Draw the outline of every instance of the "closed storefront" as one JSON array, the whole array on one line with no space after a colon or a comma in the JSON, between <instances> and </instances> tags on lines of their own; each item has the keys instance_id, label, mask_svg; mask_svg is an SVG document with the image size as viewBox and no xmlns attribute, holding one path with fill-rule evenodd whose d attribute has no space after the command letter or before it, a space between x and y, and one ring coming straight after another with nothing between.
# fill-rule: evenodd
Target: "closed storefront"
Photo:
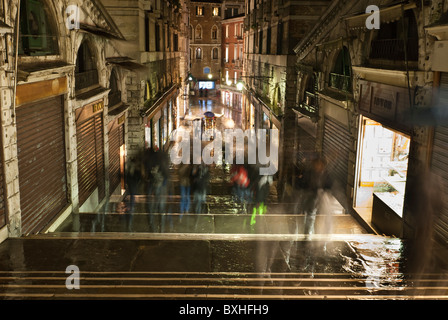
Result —
<instances>
[{"instance_id":1,"label":"closed storefront","mask_svg":"<svg viewBox=\"0 0 448 320\"><path fill-rule=\"evenodd\" d=\"M326 117L324 124L324 135L322 152L328 163L328 169L333 179L340 187L345 189L347 183L348 171L349 155L351 143L350 133L346 127L329 117Z\"/></svg>"},{"instance_id":2,"label":"closed storefront","mask_svg":"<svg viewBox=\"0 0 448 320\"><path fill-rule=\"evenodd\" d=\"M111 123L109 130L109 171L110 193L113 193L121 184L121 188L124 189L123 181L124 175L124 164L125 152L124 147L125 143L124 136L124 131L125 115L123 115Z\"/></svg>"},{"instance_id":3,"label":"closed storefront","mask_svg":"<svg viewBox=\"0 0 448 320\"><path fill-rule=\"evenodd\" d=\"M441 194L448 194L448 125L440 125L435 128L432 157L431 168L434 174L440 177L443 184ZM435 226L435 233L437 238L443 243L447 243L448 239L448 201L445 199L443 210L439 216ZM446 108L448 105L448 73L442 72L441 77L439 94L438 105L439 108Z\"/></svg>"},{"instance_id":4,"label":"closed storefront","mask_svg":"<svg viewBox=\"0 0 448 320\"><path fill-rule=\"evenodd\" d=\"M68 203L67 190L64 127L63 104L63 96L59 96L22 105L17 108L17 133L20 197L22 220L22 234L35 233L43 230L48 224Z\"/></svg>"},{"instance_id":5,"label":"closed storefront","mask_svg":"<svg viewBox=\"0 0 448 320\"><path fill-rule=\"evenodd\" d=\"M101 100L81 108L76 111L77 148L78 168L78 178L79 204L81 207L91 195L95 192L98 204L104 198L105 194L104 154L103 101Z\"/></svg>"},{"instance_id":6,"label":"closed storefront","mask_svg":"<svg viewBox=\"0 0 448 320\"><path fill-rule=\"evenodd\" d=\"M6 224L6 210L4 192L4 177L3 172L4 174L3 165L3 160L0 152L0 228L4 227ZM0 147L2 147L1 145L0 143Z\"/></svg>"}]
</instances>

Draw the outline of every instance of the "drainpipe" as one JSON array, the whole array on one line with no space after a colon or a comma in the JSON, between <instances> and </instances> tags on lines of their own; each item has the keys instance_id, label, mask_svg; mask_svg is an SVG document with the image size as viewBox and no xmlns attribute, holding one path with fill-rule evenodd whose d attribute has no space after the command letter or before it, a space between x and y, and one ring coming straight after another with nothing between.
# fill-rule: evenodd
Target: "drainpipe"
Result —
<instances>
[{"instance_id":1,"label":"drainpipe","mask_svg":"<svg viewBox=\"0 0 448 320\"><path fill-rule=\"evenodd\" d=\"M14 78L13 101L12 104L12 115L13 119L15 119L16 97L17 84L18 72L18 48L19 44L20 28L20 19L21 1L18 1L18 4L16 18L15 42L15 59L14 64L15 62L13 78Z\"/></svg>"}]
</instances>

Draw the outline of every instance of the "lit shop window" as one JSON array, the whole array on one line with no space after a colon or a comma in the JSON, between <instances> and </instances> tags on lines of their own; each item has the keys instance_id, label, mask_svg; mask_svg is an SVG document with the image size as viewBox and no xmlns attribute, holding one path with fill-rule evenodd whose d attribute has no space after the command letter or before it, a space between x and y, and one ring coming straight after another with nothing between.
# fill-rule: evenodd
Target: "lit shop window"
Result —
<instances>
[{"instance_id":1,"label":"lit shop window","mask_svg":"<svg viewBox=\"0 0 448 320\"><path fill-rule=\"evenodd\" d=\"M358 188L356 202L356 207L372 207L373 194L401 217L403 212L404 196L407 177L408 160L410 147L410 137L402 133L385 127L377 122L367 118L363 118L363 130L362 145L360 151L360 155L361 159L358 172L359 178Z\"/></svg>"}]
</instances>

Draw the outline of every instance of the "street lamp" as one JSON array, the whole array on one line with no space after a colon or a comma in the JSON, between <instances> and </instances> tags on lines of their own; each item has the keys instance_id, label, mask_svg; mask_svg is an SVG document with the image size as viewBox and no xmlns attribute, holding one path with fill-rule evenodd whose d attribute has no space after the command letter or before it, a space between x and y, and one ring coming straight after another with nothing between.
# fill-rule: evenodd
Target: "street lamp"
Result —
<instances>
[{"instance_id":1,"label":"street lamp","mask_svg":"<svg viewBox=\"0 0 448 320\"><path fill-rule=\"evenodd\" d=\"M210 79L212 79L212 74L209 74L208 77Z\"/></svg>"},{"instance_id":2,"label":"street lamp","mask_svg":"<svg viewBox=\"0 0 448 320\"><path fill-rule=\"evenodd\" d=\"M238 82L237 85L237 89L240 91L242 91L244 87L244 84L242 82Z\"/></svg>"}]
</instances>

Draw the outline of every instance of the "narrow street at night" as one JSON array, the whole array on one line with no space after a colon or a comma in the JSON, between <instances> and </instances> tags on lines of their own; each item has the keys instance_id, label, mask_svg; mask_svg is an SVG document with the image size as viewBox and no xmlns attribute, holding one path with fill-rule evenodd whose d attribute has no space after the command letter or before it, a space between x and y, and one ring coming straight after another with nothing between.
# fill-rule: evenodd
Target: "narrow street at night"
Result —
<instances>
[{"instance_id":1,"label":"narrow street at night","mask_svg":"<svg viewBox=\"0 0 448 320\"><path fill-rule=\"evenodd\" d=\"M281 310L302 312L300 301L368 301L366 307L391 318L409 306L393 306L393 316L373 303L381 301L448 301L448 45L448 0L417 1L373 0L274 1L264 0L22 0L16 1L0 0L0 149L0 300L56 301L157 300L151 307L168 319L187 316L215 318L231 315L256 315L279 319ZM331 315L336 309L322 307Z\"/></svg>"}]
</instances>

